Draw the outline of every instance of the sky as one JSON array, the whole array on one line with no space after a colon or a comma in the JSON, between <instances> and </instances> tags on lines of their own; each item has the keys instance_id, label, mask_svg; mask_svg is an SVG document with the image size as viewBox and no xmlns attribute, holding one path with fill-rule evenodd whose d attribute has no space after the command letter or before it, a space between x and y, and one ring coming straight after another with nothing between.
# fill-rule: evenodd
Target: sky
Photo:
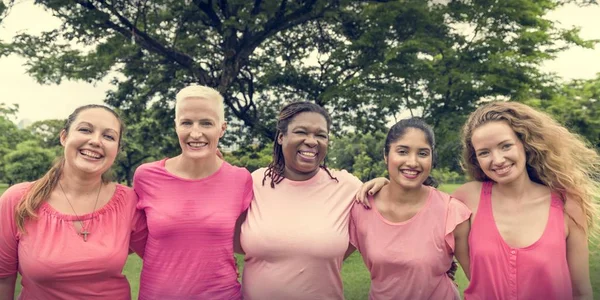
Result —
<instances>
[{"instance_id":1,"label":"sky","mask_svg":"<svg viewBox=\"0 0 600 300\"><path fill-rule=\"evenodd\" d=\"M79 81L64 81L59 85L43 85L39 84L27 74L24 65L27 61L17 56L13 55L6 57L0 58L0 90L3 94L0 98L0 103L10 104L19 103L19 111L16 121L26 119L30 121L35 121L49 119L65 119L76 107L86 104L102 104L106 91L112 89L108 79L93 84ZM17 4L12 9L9 16L0 25L0 41L10 41L14 35L21 32L37 33L58 27L59 21L39 6L34 5L32 0L17 0ZM600 73L600 45L594 49L587 49L573 48L562 53L554 60L545 62L542 67L544 71L553 72L565 80L594 78L596 73ZM560 23L561 27L568 28L576 26L581 28L581 36L586 39L600 39L600 6L583 8L572 5L567 5L549 14L549 18Z\"/></svg>"}]
</instances>

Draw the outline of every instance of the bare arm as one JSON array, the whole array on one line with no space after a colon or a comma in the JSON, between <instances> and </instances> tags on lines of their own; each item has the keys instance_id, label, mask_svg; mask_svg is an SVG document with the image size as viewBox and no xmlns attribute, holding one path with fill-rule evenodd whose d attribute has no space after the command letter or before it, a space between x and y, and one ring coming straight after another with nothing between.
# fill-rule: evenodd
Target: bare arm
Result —
<instances>
[{"instance_id":1,"label":"bare arm","mask_svg":"<svg viewBox=\"0 0 600 300\"><path fill-rule=\"evenodd\" d=\"M238 218L235 225L234 238L233 245L234 243L234 252L240 254L245 254L244 250L242 248L240 239L241 233L241 227L244 222L245 222L247 214L247 210L245 210Z\"/></svg>"},{"instance_id":2,"label":"bare arm","mask_svg":"<svg viewBox=\"0 0 600 300\"><path fill-rule=\"evenodd\" d=\"M0 300L12 300L14 299L15 287L17 275L15 273L15 275L4 278L0 278Z\"/></svg>"},{"instance_id":3,"label":"bare arm","mask_svg":"<svg viewBox=\"0 0 600 300\"><path fill-rule=\"evenodd\" d=\"M589 259L588 236L584 229L580 226L586 226L586 219L584 214L579 205L567 199L565 206L565 210L568 215L565 215L568 230L566 243L567 249L567 260L571 277L573 292L573 299L582 300L593 300L593 292L590 279L589 266Z\"/></svg>"},{"instance_id":4,"label":"bare arm","mask_svg":"<svg viewBox=\"0 0 600 300\"><path fill-rule=\"evenodd\" d=\"M453 232L455 243L455 250L454 254L456 258L460 264L468 280L470 280L470 271L469 252L468 237L470 230L470 222L471 221L467 220L460 224L455 228Z\"/></svg>"}]
</instances>

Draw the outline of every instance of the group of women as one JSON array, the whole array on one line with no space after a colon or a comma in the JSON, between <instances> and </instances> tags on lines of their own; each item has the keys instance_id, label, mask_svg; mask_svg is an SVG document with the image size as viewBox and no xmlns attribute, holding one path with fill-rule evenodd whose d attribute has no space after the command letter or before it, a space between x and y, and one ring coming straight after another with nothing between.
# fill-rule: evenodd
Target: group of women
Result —
<instances>
[{"instance_id":1,"label":"group of women","mask_svg":"<svg viewBox=\"0 0 600 300\"><path fill-rule=\"evenodd\" d=\"M344 299L340 270L344 259L358 249L371 275L370 299L458 299L461 295L447 273L456 257L471 282L464 293L466 299L593 299L589 275L588 242L597 213L594 199L599 187L600 158L598 153L547 115L517 102L495 102L483 105L471 114L463 130L463 162L466 171L475 181L464 184L451 195L439 191L430 173L436 162L436 144L432 129L419 118L401 120L389 130L383 150L390 178L378 178L364 184L345 170L328 169L325 163L332 120L323 108L311 102L294 102L280 109L271 164L250 174L246 169L232 166L218 155L217 145L226 130L222 95L205 86L187 86L176 95L175 126L182 152L177 156L141 165L135 172L133 189L111 182L105 176L118 154L124 126L116 113L106 106L87 105L73 111L59 137L65 154L39 181L11 186L0 198L0 299L13 299L17 272L23 277L20 299L130 299L130 287L121 272L128 254L135 251L144 260L138 299ZM246 255L241 284L233 251Z\"/></svg>"}]
</instances>

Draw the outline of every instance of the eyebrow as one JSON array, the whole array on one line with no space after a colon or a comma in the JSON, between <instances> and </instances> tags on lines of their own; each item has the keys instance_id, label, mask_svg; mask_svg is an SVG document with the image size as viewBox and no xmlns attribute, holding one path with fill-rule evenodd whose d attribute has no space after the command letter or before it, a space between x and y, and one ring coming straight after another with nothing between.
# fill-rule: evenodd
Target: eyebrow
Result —
<instances>
[{"instance_id":1,"label":"eyebrow","mask_svg":"<svg viewBox=\"0 0 600 300\"><path fill-rule=\"evenodd\" d=\"M412 148L406 145L398 145L397 144L396 149L399 148L407 148L411 149L409 148ZM424 150L431 151L431 148L427 147L425 148L416 148L419 150Z\"/></svg>"},{"instance_id":2,"label":"eyebrow","mask_svg":"<svg viewBox=\"0 0 600 300\"><path fill-rule=\"evenodd\" d=\"M511 139L507 139L505 140L504 140L498 143L497 146L501 145L508 142L512 142L512 140ZM484 148L486 147L483 148L475 149L476 153L478 151L484 150L488 150L488 148Z\"/></svg>"},{"instance_id":3,"label":"eyebrow","mask_svg":"<svg viewBox=\"0 0 600 300\"><path fill-rule=\"evenodd\" d=\"M79 126L85 125L90 127L94 128L96 127L92 124L88 122L84 121L81 122L76 125ZM114 132L113 133L118 135L118 132L114 129L111 128L108 128L104 129L105 132L108 131Z\"/></svg>"}]
</instances>

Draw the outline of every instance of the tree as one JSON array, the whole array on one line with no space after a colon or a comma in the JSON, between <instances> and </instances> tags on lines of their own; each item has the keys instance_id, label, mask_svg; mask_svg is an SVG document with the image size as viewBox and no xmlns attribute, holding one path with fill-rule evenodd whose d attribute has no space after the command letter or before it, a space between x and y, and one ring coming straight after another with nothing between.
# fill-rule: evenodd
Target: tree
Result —
<instances>
[{"instance_id":1,"label":"tree","mask_svg":"<svg viewBox=\"0 0 600 300\"><path fill-rule=\"evenodd\" d=\"M328 153L328 158L330 166L337 169L344 169L356 176L363 181L367 181L376 177L387 176L387 168L385 164L383 156L384 150L385 134L381 132L376 134L367 133L363 134L355 133L350 133L339 138L332 139Z\"/></svg>"},{"instance_id":2,"label":"tree","mask_svg":"<svg viewBox=\"0 0 600 300\"><path fill-rule=\"evenodd\" d=\"M268 146L264 147L249 146L251 147L244 147L230 153L224 153L224 159L229 163L233 165L246 168L248 171L253 172L258 169L267 166L271 162L272 158L272 147Z\"/></svg>"},{"instance_id":3,"label":"tree","mask_svg":"<svg viewBox=\"0 0 600 300\"><path fill-rule=\"evenodd\" d=\"M356 129L373 133L384 130L389 122L403 110L422 115L435 127L441 147L441 163L457 170L455 131L482 98L506 97L517 100L532 98L554 82L539 70L540 62L571 45L591 47L592 43L579 39L577 29L560 30L544 16L563 2L558 0L450 1L446 4L417 0L340 0L336 1L316 0L301 1L275 0L244 1L240 0L139 1L107 0L35 1L61 19L63 27L39 35L21 34L0 53L15 53L27 58L28 72L40 82L59 83L66 78L94 82L113 71L122 74L113 80L117 90L108 92L106 102L124 112L128 123L150 115L168 132L172 126L174 93L191 82L214 86L225 95L229 124L240 128L236 142L247 142L244 138L259 138L265 141L273 141L275 114L283 104L292 100L311 100L329 109L335 119L333 135L341 135ZM155 134L152 144L160 145L165 134ZM71 42L86 46L84 51L71 46ZM166 146L162 153L170 153L172 146ZM131 143L149 143L139 140Z\"/></svg>"},{"instance_id":4,"label":"tree","mask_svg":"<svg viewBox=\"0 0 600 300\"><path fill-rule=\"evenodd\" d=\"M7 106L3 103L0 103L0 132L3 132L0 135L0 182L8 181L4 172L5 170L5 163L4 156L11 151L15 149L18 143L30 139L30 136L24 131L19 129L11 119L14 119L18 110L18 105Z\"/></svg>"},{"instance_id":5,"label":"tree","mask_svg":"<svg viewBox=\"0 0 600 300\"><path fill-rule=\"evenodd\" d=\"M64 128L65 120L55 119L50 119L48 120L36 121L30 125L26 128L33 136L39 139L43 148L48 149L55 149L61 147L60 140L60 131Z\"/></svg>"},{"instance_id":6,"label":"tree","mask_svg":"<svg viewBox=\"0 0 600 300\"><path fill-rule=\"evenodd\" d=\"M600 73L595 79L585 80L574 80L565 84L547 99L532 99L525 101L525 103L542 110L550 114L561 123L574 132L579 134L589 141L591 145L600 151Z\"/></svg>"},{"instance_id":7,"label":"tree","mask_svg":"<svg viewBox=\"0 0 600 300\"><path fill-rule=\"evenodd\" d=\"M6 181L10 184L26 181L33 181L43 176L50 168L56 156L54 151L40 147L37 140L29 140L18 144L15 149L7 153L4 157L4 168Z\"/></svg>"}]
</instances>

